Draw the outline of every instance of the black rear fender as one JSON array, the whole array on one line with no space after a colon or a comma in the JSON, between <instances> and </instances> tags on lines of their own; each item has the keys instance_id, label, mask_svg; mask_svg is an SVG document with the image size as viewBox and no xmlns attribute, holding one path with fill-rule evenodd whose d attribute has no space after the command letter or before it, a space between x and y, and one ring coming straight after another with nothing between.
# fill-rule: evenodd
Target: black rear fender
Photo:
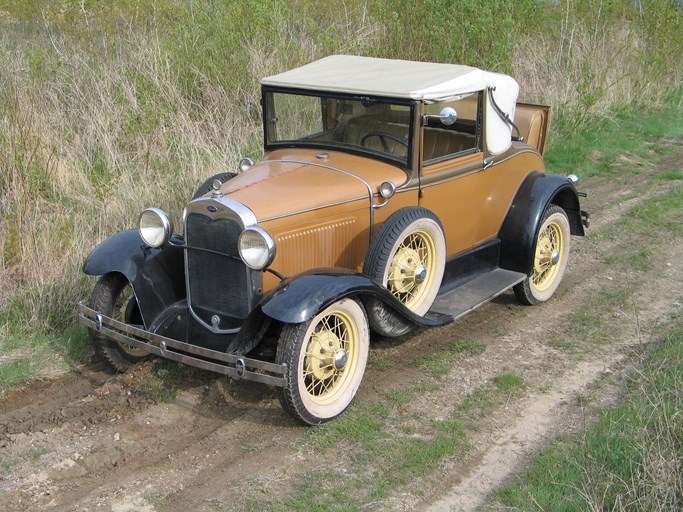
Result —
<instances>
[{"instance_id":1,"label":"black rear fender","mask_svg":"<svg viewBox=\"0 0 683 512\"><path fill-rule=\"evenodd\" d=\"M554 204L563 208L568 217L572 235L584 235L584 231L578 195L573 183L566 178L558 175L542 173L534 171L525 178L517 192L501 228L499 235L501 242L501 248L500 267L511 270L529 274L532 270L535 241L542 217L549 205Z\"/></svg>"}]
</instances>

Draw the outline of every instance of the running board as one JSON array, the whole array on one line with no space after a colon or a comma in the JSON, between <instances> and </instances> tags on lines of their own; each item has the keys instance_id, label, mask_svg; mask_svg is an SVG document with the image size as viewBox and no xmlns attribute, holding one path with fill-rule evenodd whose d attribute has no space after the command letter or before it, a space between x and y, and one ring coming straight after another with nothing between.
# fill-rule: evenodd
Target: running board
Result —
<instances>
[{"instance_id":1,"label":"running board","mask_svg":"<svg viewBox=\"0 0 683 512\"><path fill-rule=\"evenodd\" d=\"M471 312L525 279L526 275L521 273L498 268L481 275L450 291L437 297L430 311L449 314L455 320Z\"/></svg>"}]
</instances>

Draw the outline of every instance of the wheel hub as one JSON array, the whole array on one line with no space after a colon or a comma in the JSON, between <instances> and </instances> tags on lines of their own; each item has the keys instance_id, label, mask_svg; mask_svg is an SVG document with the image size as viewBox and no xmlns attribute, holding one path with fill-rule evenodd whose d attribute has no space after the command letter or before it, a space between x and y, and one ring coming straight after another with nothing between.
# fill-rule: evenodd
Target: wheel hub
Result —
<instances>
[{"instance_id":1,"label":"wheel hub","mask_svg":"<svg viewBox=\"0 0 683 512\"><path fill-rule=\"evenodd\" d=\"M409 247L404 247L398 250L390 267L389 278L389 288L396 293L405 293L409 292L417 285L421 283L426 279L427 271L425 267L419 263L421 259L417 251Z\"/></svg>"},{"instance_id":2,"label":"wheel hub","mask_svg":"<svg viewBox=\"0 0 683 512\"><path fill-rule=\"evenodd\" d=\"M551 253L550 261L553 266L555 265L559 262L560 256L560 255L559 251L555 250Z\"/></svg>"},{"instance_id":3,"label":"wheel hub","mask_svg":"<svg viewBox=\"0 0 683 512\"><path fill-rule=\"evenodd\" d=\"M334 366L336 370L340 370L345 367L348 359L348 353L343 349L339 349L336 353L334 359Z\"/></svg>"},{"instance_id":4,"label":"wheel hub","mask_svg":"<svg viewBox=\"0 0 683 512\"><path fill-rule=\"evenodd\" d=\"M415 282L418 284L424 282L427 276L427 270L423 265L419 265L415 271L415 276L414 274Z\"/></svg>"},{"instance_id":5,"label":"wheel hub","mask_svg":"<svg viewBox=\"0 0 683 512\"><path fill-rule=\"evenodd\" d=\"M345 350L341 349L341 344L337 335L333 332L329 330L322 330L313 334L307 353L306 366L306 371L318 380L323 380L330 377L334 372L344 367L347 359L347 354Z\"/></svg>"}]
</instances>

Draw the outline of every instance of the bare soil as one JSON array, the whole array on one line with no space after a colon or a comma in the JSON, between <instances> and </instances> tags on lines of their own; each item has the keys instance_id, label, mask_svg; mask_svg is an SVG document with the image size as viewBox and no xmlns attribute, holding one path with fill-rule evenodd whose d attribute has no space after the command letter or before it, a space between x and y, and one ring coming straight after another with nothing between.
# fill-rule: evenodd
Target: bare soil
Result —
<instances>
[{"instance_id":1,"label":"bare soil","mask_svg":"<svg viewBox=\"0 0 683 512\"><path fill-rule=\"evenodd\" d=\"M621 381L648 344L656 341L655 326L683 308L683 239L660 233L638 239L613 228L632 206L676 186L675 182L655 179L660 172L683 168L683 141L666 141L676 149L657 164L623 161L617 164L638 173L625 172L618 178L594 178L580 185L589 194L583 205L592 211L593 225L585 238L572 238L571 263L556 297L540 307L521 307L509 292L455 324L396 340L379 340L373 345L370 364L359 394L359 400L374 401L387 390L408 387L421 375L420 359L443 351L445 342L474 339L484 344L486 350L455 367L430 390L401 405L402 411L437 420L449 417L467 397L502 373L514 373L525 380L521 394L490 409L467 434L467 450L444 462L433 475L415 475L414 482L394 492L388 500L367 505L370 510L469 510L494 507L487 500L493 491L525 467L531 457L559 435L584 429L592 408L617 401ZM341 476L354 471L349 453L333 457L319 453L307 435L308 429L295 424L281 409L271 388L235 382L187 369L177 400L157 404L138 391L155 367L149 361L127 375L110 375L95 361L58 380L33 383L0 400L0 509L7 511L39 510L98 511L242 510L262 497L270 501L288 495L308 471L318 470ZM603 324L572 333L572 318L591 307L606 314ZM607 308L600 302L607 290L626 290L626 298ZM635 269L626 256L645 250L647 265ZM389 368L372 365L372 358L393 361Z\"/></svg>"}]
</instances>

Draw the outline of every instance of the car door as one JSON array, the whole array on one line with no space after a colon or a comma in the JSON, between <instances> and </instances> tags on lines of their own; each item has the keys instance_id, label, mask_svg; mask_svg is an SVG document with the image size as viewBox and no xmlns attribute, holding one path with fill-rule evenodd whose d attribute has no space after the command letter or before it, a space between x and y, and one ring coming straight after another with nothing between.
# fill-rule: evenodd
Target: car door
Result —
<instances>
[{"instance_id":1,"label":"car door","mask_svg":"<svg viewBox=\"0 0 683 512\"><path fill-rule=\"evenodd\" d=\"M446 238L447 254L451 256L464 252L481 242L478 226L481 220L479 214L486 199L485 179L483 175L484 157L482 146L481 115L483 92L479 92L462 96L445 102L439 102L424 106L424 120L421 138L420 205L436 214L442 222ZM446 107L453 107L457 113L457 120L453 125L445 126L436 114Z\"/></svg>"}]
</instances>

